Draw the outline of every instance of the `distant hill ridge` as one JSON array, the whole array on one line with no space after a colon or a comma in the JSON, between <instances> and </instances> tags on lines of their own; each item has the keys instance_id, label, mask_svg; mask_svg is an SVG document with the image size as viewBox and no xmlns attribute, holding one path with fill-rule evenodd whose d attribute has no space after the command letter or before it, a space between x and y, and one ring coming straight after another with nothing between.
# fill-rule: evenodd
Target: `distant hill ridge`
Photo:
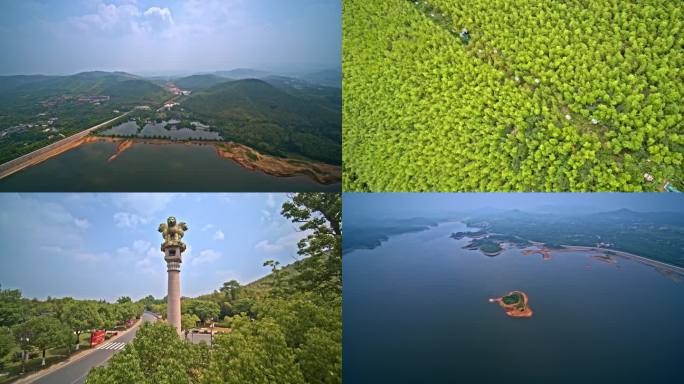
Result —
<instances>
[{"instance_id":1,"label":"distant hill ridge","mask_svg":"<svg viewBox=\"0 0 684 384\"><path fill-rule=\"evenodd\" d=\"M175 85L180 88L195 91L207 89L218 84L233 80L228 78L218 76L214 74L198 74L184 77L174 80Z\"/></svg>"},{"instance_id":2,"label":"distant hill ridge","mask_svg":"<svg viewBox=\"0 0 684 384\"><path fill-rule=\"evenodd\" d=\"M35 102L59 95L110 96L114 102L124 102L128 104L147 102L171 95L162 87L148 80L126 72L89 71L66 76L25 75L0 76L0 106L12 106L20 103Z\"/></svg>"}]
</instances>

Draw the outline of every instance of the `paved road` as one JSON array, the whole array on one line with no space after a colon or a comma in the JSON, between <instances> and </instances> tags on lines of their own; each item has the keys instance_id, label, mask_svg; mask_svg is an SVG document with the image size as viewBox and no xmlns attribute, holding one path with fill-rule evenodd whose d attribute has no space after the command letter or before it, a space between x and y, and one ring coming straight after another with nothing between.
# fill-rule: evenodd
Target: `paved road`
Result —
<instances>
[{"instance_id":1,"label":"paved road","mask_svg":"<svg viewBox=\"0 0 684 384\"><path fill-rule=\"evenodd\" d=\"M602 248L583 246L577 246L561 245L564 247L573 249L588 250L603 252L609 251L623 257L630 258L643 263L649 265L653 267L659 267L668 269L674 272L677 272L684 275L684 268L652 259L636 255L630 253L609 248Z\"/></svg>"},{"instance_id":2,"label":"paved road","mask_svg":"<svg viewBox=\"0 0 684 384\"><path fill-rule=\"evenodd\" d=\"M105 364L113 355L124 348L126 344L133 340L137 331L137 327L126 334L113 341L108 341L98 346L92 353L73 362L32 382L39 384L79 384L84 383L86 377L91 368ZM148 313L144 313L142 317L142 321L146 322L148 321L152 322L156 321L156 317Z\"/></svg>"},{"instance_id":3,"label":"paved road","mask_svg":"<svg viewBox=\"0 0 684 384\"><path fill-rule=\"evenodd\" d=\"M95 131L130 114L135 109L133 109L109 120L89 128L29 153L0 165L0 179L8 176L30 166L37 164L51 157L55 151L64 151L64 148L84 138ZM179 96L174 96L161 105L171 102Z\"/></svg>"},{"instance_id":4,"label":"paved road","mask_svg":"<svg viewBox=\"0 0 684 384\"><path fill-rule=\"evenodd\" d=\"M129 114L131 110L114 118L72 135L15 159L9 161L0 165L0 178L3 178L21 170L27 167L41 162L49 158L51 153L78 141L104 126L122 118Z\"/></svg>"}]
</instances>

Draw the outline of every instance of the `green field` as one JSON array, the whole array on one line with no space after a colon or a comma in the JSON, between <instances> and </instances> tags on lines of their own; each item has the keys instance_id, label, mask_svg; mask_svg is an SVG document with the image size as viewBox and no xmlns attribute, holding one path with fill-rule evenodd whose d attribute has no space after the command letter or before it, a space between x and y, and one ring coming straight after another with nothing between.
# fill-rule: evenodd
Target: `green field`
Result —
<instances>
[{"instance_id":1,"label":"green field","mask_svg":"<svg viewBox=\"0 0 684 384\"><path fill-rule=\"evenodd\" d=\"M459 1L345 0L343 6L343 124L344 190L357 191L656 191L668 180L680 188L684 183L682 117L684 51L682 33L682 3L651 0L604 1L482 0ZM459 35L466 27L471 38L466 45ZM654 175L654 182L645 181L644 174Z\"/></svg>"}]
</instances>

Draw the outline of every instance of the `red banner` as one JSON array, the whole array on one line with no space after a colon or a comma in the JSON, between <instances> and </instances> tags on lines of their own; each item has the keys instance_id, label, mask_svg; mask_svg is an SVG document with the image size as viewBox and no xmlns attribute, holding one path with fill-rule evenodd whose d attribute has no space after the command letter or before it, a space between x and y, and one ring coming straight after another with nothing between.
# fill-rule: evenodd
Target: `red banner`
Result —
<instances>
[{"instance_id":1,"label":"red banner","mask_svg":"<svg viewBox=\"0 0 684 384\"><path fill-rule=\"evenodd\" d=\"M105 341L105 335L106 331L104 330L96 330L91 333L90 343L91 347L97 345Z\"/></svg>"}]
</instances>

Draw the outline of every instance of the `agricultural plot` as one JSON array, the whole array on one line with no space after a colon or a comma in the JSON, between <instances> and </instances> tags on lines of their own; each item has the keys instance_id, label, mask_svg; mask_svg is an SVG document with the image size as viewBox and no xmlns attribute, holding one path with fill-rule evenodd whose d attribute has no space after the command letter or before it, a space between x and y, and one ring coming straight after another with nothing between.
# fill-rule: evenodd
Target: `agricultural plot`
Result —
<instances>
[{"instance_id":1,"label":"agricultural plot","mask_svg":"<svg viewBox=\"0 0 684 384\"><path fill-rule=\"evenodd\" d=\"M355 191L660 191L667 182L682 190L684 179L684 136L683 129L684 63L681 2L643 1L585 1L551 2L540 0L509 1L499 0L463 1L345 0L343 4L343 128L344 190Z\"/></svg>"}]
</instances>

